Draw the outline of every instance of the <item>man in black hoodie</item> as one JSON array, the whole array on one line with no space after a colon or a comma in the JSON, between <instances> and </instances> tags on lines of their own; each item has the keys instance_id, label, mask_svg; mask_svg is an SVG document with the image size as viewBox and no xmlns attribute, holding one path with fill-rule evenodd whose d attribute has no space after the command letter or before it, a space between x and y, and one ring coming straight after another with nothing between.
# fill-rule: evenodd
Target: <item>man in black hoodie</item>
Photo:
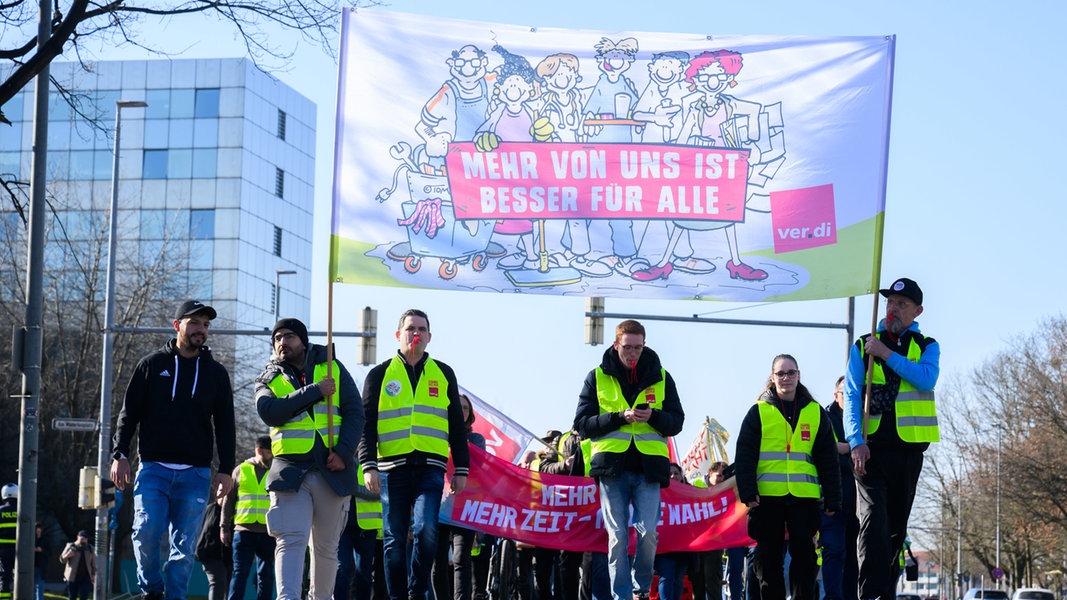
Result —
<instances>
[{"instance_id":1,"label":"man in black hoodie","mask_svg":"<svg viewBox=\"0 0 1067 600\"><path fill-rule=\"evenodd\" d=\"M282 318L272 329L273 355L264 372L257 378L255 393L258 415L270 428L272 461L265 480L271 503L266 515L267 530L276 540L275 575L278 600L296 600L301 599L305 557L311 547L309 600L328 600L333 594L338 563L337 556L339 537L346 524L350 497L355 492L357 484L356 450L365 422L359 390L346 368L336 358L330 362L326 346L309 344L306 326L296 318Z\"/></svg>"},{"instance_id":2,"label":"man in black hoodie","mask_svg":"<svg viewBox=\"0 0 1067 600\"><path fill-rule=\"evenodd\" d=\"M218 315L213 308L191 299L179 305L172 324L177 335L158 350L140 360L126 390L113 441L113 460L110 477L121 492L133 481L128 458L135 430L138 434L140 464L134 487L134 527L132 537L139 586L149 600L185 598L194 559L195 546L209 499L209 492L213 490L216 498L228 493L232 484L230 476L235 460L235 426L231 382L225 367L213 359L206 343L210 322ZM160 546L169 534L170 545L166 565L161 564ZM214 447L218 452L219 470L209 488Z\"/></svg>"},{"instance_id":3,"label":"man in black hoodie","mask_svg":"<svg viewBox=\"0 0 1067 600\"><path fill-rule=\"evenodd\" d=\"M680 433L684 422L684 414L674 381L662 366L656 353L645 347L645 329L638 321L626 320L617 325L614 345L605 351L601 365L587 375L579 400L574 425L581 437L592 441L590 475L599 482L604 523L608 533L609 571L613 600L648 600L657 543L656 527L660 514L660 488L669 486L670 472L667 438ZM631 503L637 543L632 572L628 556L628 522Z\"/></svg>"}]
</instances>

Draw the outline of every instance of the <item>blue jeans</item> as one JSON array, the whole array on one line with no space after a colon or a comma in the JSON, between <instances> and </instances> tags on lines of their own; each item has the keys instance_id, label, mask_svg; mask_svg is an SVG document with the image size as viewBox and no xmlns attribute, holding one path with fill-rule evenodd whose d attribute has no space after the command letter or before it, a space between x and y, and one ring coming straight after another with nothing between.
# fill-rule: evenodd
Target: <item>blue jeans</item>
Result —
<instances>
[{"instance_id":1,"label":"blue jeans","mask_svg":"<svg viewBox=\"0 0 1067 600\"><path fill-rule=\"evenodd\" d=\"M134 514L132 540L137 567L138 585L144 593L162 593L167 600L185 598L194 560L195 547L204 517L210 485L210 468L193 467L180 470L170 469L154 462L142 462L137 474L134 487ZM163 564L163 552L167 552L166 564ZM169 531L169 551L166 543Z\"/></svg>"},{"instance_id":2,"label":"blue jeans","mask_svg":"<svg viewBox=\"0 0 1067 600\"><path fill-rule=\"evenodd\" d=\"M350 590L354 590L354 599L359 600L370 600L374 598L375 579L374 574L378 540L375 531L367 531L349 526L341 535L338 546L338 558L339 564L334 591L334 599L348 600L351 594Z\"/></svg>"},{"instance_id":3,"label":"blue jeans","mask_svg":"<svg viewBox=\"0 0 1067 600\"><path fill-rule=\"evenodd\" d=\"M388 593L391 600L423 599L426 595L437 548L438 516L444 484L444 469L420 465L398 467L390 471L380 471L381 499L383 510L385 574ZM413 547L409 566L406 559L406 550L409 526L413 533Z\"/></svg>"},{"instance_id":4,"label":"blue jeans","mask_svg":"<svg viewBox=\"0 0 1067 600\"><path fill-rule=\"evenodd\" d=\"M256 563L256 600L272 600L275 584L274 569L275 539L265 532L258 532L235 530L233 538L233 575L230 582L228 600L243 600L252 565Z\"/></svg>"},{"instance_id":5,"label":"blue jeans","mask_svg":"<svg viewBox=\"0 0 1067 600\"><path fill-rule=\"evenodd\" d=\"M660 483L648 481L643 474L628 471L617 477L600 477L601 504L605 525L608 535L608 548L609 572L614 600L630 600L635 593L648 593L651 585L657 542L656 526L660 515ZM631 502L633 506L633 525L637 533L637 546L631 569L628 551L628 529Z\"/></svg>"},{"instance_id":6,"label":"blue jeans","mask_svg":"<svg viewBox=\"0 0 1067 600\"><path fill-rule=\"evenodd\" d=\"M690 553L667 553L656 556L654 561L655 569L659 576L658 588L659 598L663 600L680 600L684 585L684 579L690 559Z\"/></svg>"},{"instance_id":7,"label":"blue jeans","mask_svg":"<svg viewBox=\"0 0 1067 600\"><path fill-rule=\"evenodd\" d=\"M745 600L744 589L745 566L748 549L747 547L738 547L726 549L727 561L727 577L731 600Z\"/></svg>"}]
</instances>

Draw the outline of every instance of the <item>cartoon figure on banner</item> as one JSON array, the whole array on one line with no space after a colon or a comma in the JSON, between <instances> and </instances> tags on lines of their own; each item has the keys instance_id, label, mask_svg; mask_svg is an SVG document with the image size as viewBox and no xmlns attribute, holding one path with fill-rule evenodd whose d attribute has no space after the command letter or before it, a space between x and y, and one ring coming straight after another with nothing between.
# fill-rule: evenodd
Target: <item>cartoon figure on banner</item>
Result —
<instances>
[{"instance_id":1,"label":"cartoon figure on banner","mask_svg":"<svg viewBox=\"0 0 1067 600\"><path fill-rule=\"evenodd\" d=\"M500 55L505 61L494 70L496 76L491 111L486 120L477 128L476 147L482 152L492 152L501 141L516 142L550 141L553 136L553 127L547 118L539 118L530 105L534 99L536 75L530 63L525 57L511 53L497 44L491 49ZM538 268L539 262L533 234L533 222L528 219L498 220L493 231L497 234L508 236L517 236L516 251L500 259L497 267L505 270Z\"/></svg>"},{"instance_id":2,"label":"cartoon figure on banner","mask_svg":"<svg viewBox=\"0 0 1067 600\"><path fill-rule=\"evenodd\" d=\"M589 90L584 108L583 132L590 143L633 142L634 128L644 126L644 122L631 119L631 113L639 97L635 84L625 73L635 60L639 46L636 38L626 38L617 42L603 37L595 46L600 75L595 85ZM600 261L626 276L637 270L648 267L648 262L638 256L633 231L633 220L613 219L609 221L613 253ZM608 274L587 257L591 249L589 233L589 220L572 220L566 221L561 243L565 249L564 255L573 267L590 276L604 276Z\"/></svg>"},{"instance_id":3,"label":"cartoon figure on banner","mask_svg":"<svg viewBox=\"0 0 1067 600\"><path fill-rule=\"evenodd\" d=\"M490 102L489 85L496 76L488 71L489 58L484 51L473 45L466 45L452 52L451 57L445 61L449 68L450 77L424 105L416 131L425 144L427 163L436 169L442 167L449 143L453 141L472 141L478 128L485 120L489 112Z\"/></svg>"},{"instance_id":4,"label":"cartoon figure on banner","mask_svg":"<svg viewBox=\"0 0 1067 600\"><path fill-rule=\"evenodd\" d=\"M742 54L729 50L705 51L692 59L686 72L686 79L698 93L687 104L678 143L706 147L746 149L750 152L746 209L764 212L770 210L763 201L766 196L755 194L754 189L764 187L784 161L784 139L780 103L764 107L760 103L727 95L724 91L737 85L736 77L742 67ZM667 278L673 269L672 256L692 254L689 237L691 231L723 230L731 257L726 264L730 278L746 281L762 281L768 277L767 271L747 265L741 260L735 224L731 221L678 220L672 222L673 227L666 250L654 267L632 273L633 278L642 282ZM690 258L685 262L695 264L694 270L710 267L714 271L714 265L706 259ZM677 250L680 243L685 250Z\"/></svg>"}]
</instances>

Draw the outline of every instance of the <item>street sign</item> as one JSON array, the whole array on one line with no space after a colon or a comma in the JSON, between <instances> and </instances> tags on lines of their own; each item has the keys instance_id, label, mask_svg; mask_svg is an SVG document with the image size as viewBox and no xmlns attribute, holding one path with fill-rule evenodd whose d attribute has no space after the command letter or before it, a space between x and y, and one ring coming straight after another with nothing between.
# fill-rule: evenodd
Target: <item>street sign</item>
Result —
<instances>
[{"instance_id":1,"label":"street sign","mask_svg":"<svg viewBox=\"0 0 1067 600\"><path fill-rule=\"evenodd\" d=\"M52 429L68 431L96 431L98 426L96 419L86 418L54 418L52 422Z\"/></svg>"},{"instance_id":2,"label":"street sign","mask_svg":"<svg viewBox=\"0 0 1067 600\"><path fill-rule=\"evenodd\" d=\"M995 580L999 580L1003 578L1005 574L1004 569L997 567L992 570L992 576Z\"/></svg>"}]
</instances>

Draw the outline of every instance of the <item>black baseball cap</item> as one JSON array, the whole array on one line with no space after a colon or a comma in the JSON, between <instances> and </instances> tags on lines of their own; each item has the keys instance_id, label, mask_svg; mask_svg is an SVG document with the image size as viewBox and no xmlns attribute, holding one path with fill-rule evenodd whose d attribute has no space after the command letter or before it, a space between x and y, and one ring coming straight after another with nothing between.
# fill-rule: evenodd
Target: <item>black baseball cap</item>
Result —
<instances>
[{"instance_id":1,"label":"black baseball cap","mask_svg":"<svg viewBox=\"0 0 1067 600\"><path fill-rule=\"evenodd\" d=\"M887 298L892 295L898 295L903 296L911 300L917 305L921 306L923 303L923 292L916 282L908 278L898 278L889 288L879 290L880 295Z\"/></svg>"},{"instance_id":2,"label":"black baseball cap","mask_svg":"<svg viewBox=\"0 0 1067 600\"><path fill-rule=\"evenodd\" d=\"M83 529L78 532L77 537L83 537L87 539L91 536L90 535L88 531Z\"/></svg>"},{"instance_id":3,"label":"black baseball cap","mask_svg":"<svg viewBox=\"0 0 1067 600\"><path fill-rule=\"evenodd\" d=\"M187 300L180 305L176 311L174 319L179 320L203 312L212 320L217 317L217 312L210 306L196 300Z\"/></svg>"}]
</instances>

